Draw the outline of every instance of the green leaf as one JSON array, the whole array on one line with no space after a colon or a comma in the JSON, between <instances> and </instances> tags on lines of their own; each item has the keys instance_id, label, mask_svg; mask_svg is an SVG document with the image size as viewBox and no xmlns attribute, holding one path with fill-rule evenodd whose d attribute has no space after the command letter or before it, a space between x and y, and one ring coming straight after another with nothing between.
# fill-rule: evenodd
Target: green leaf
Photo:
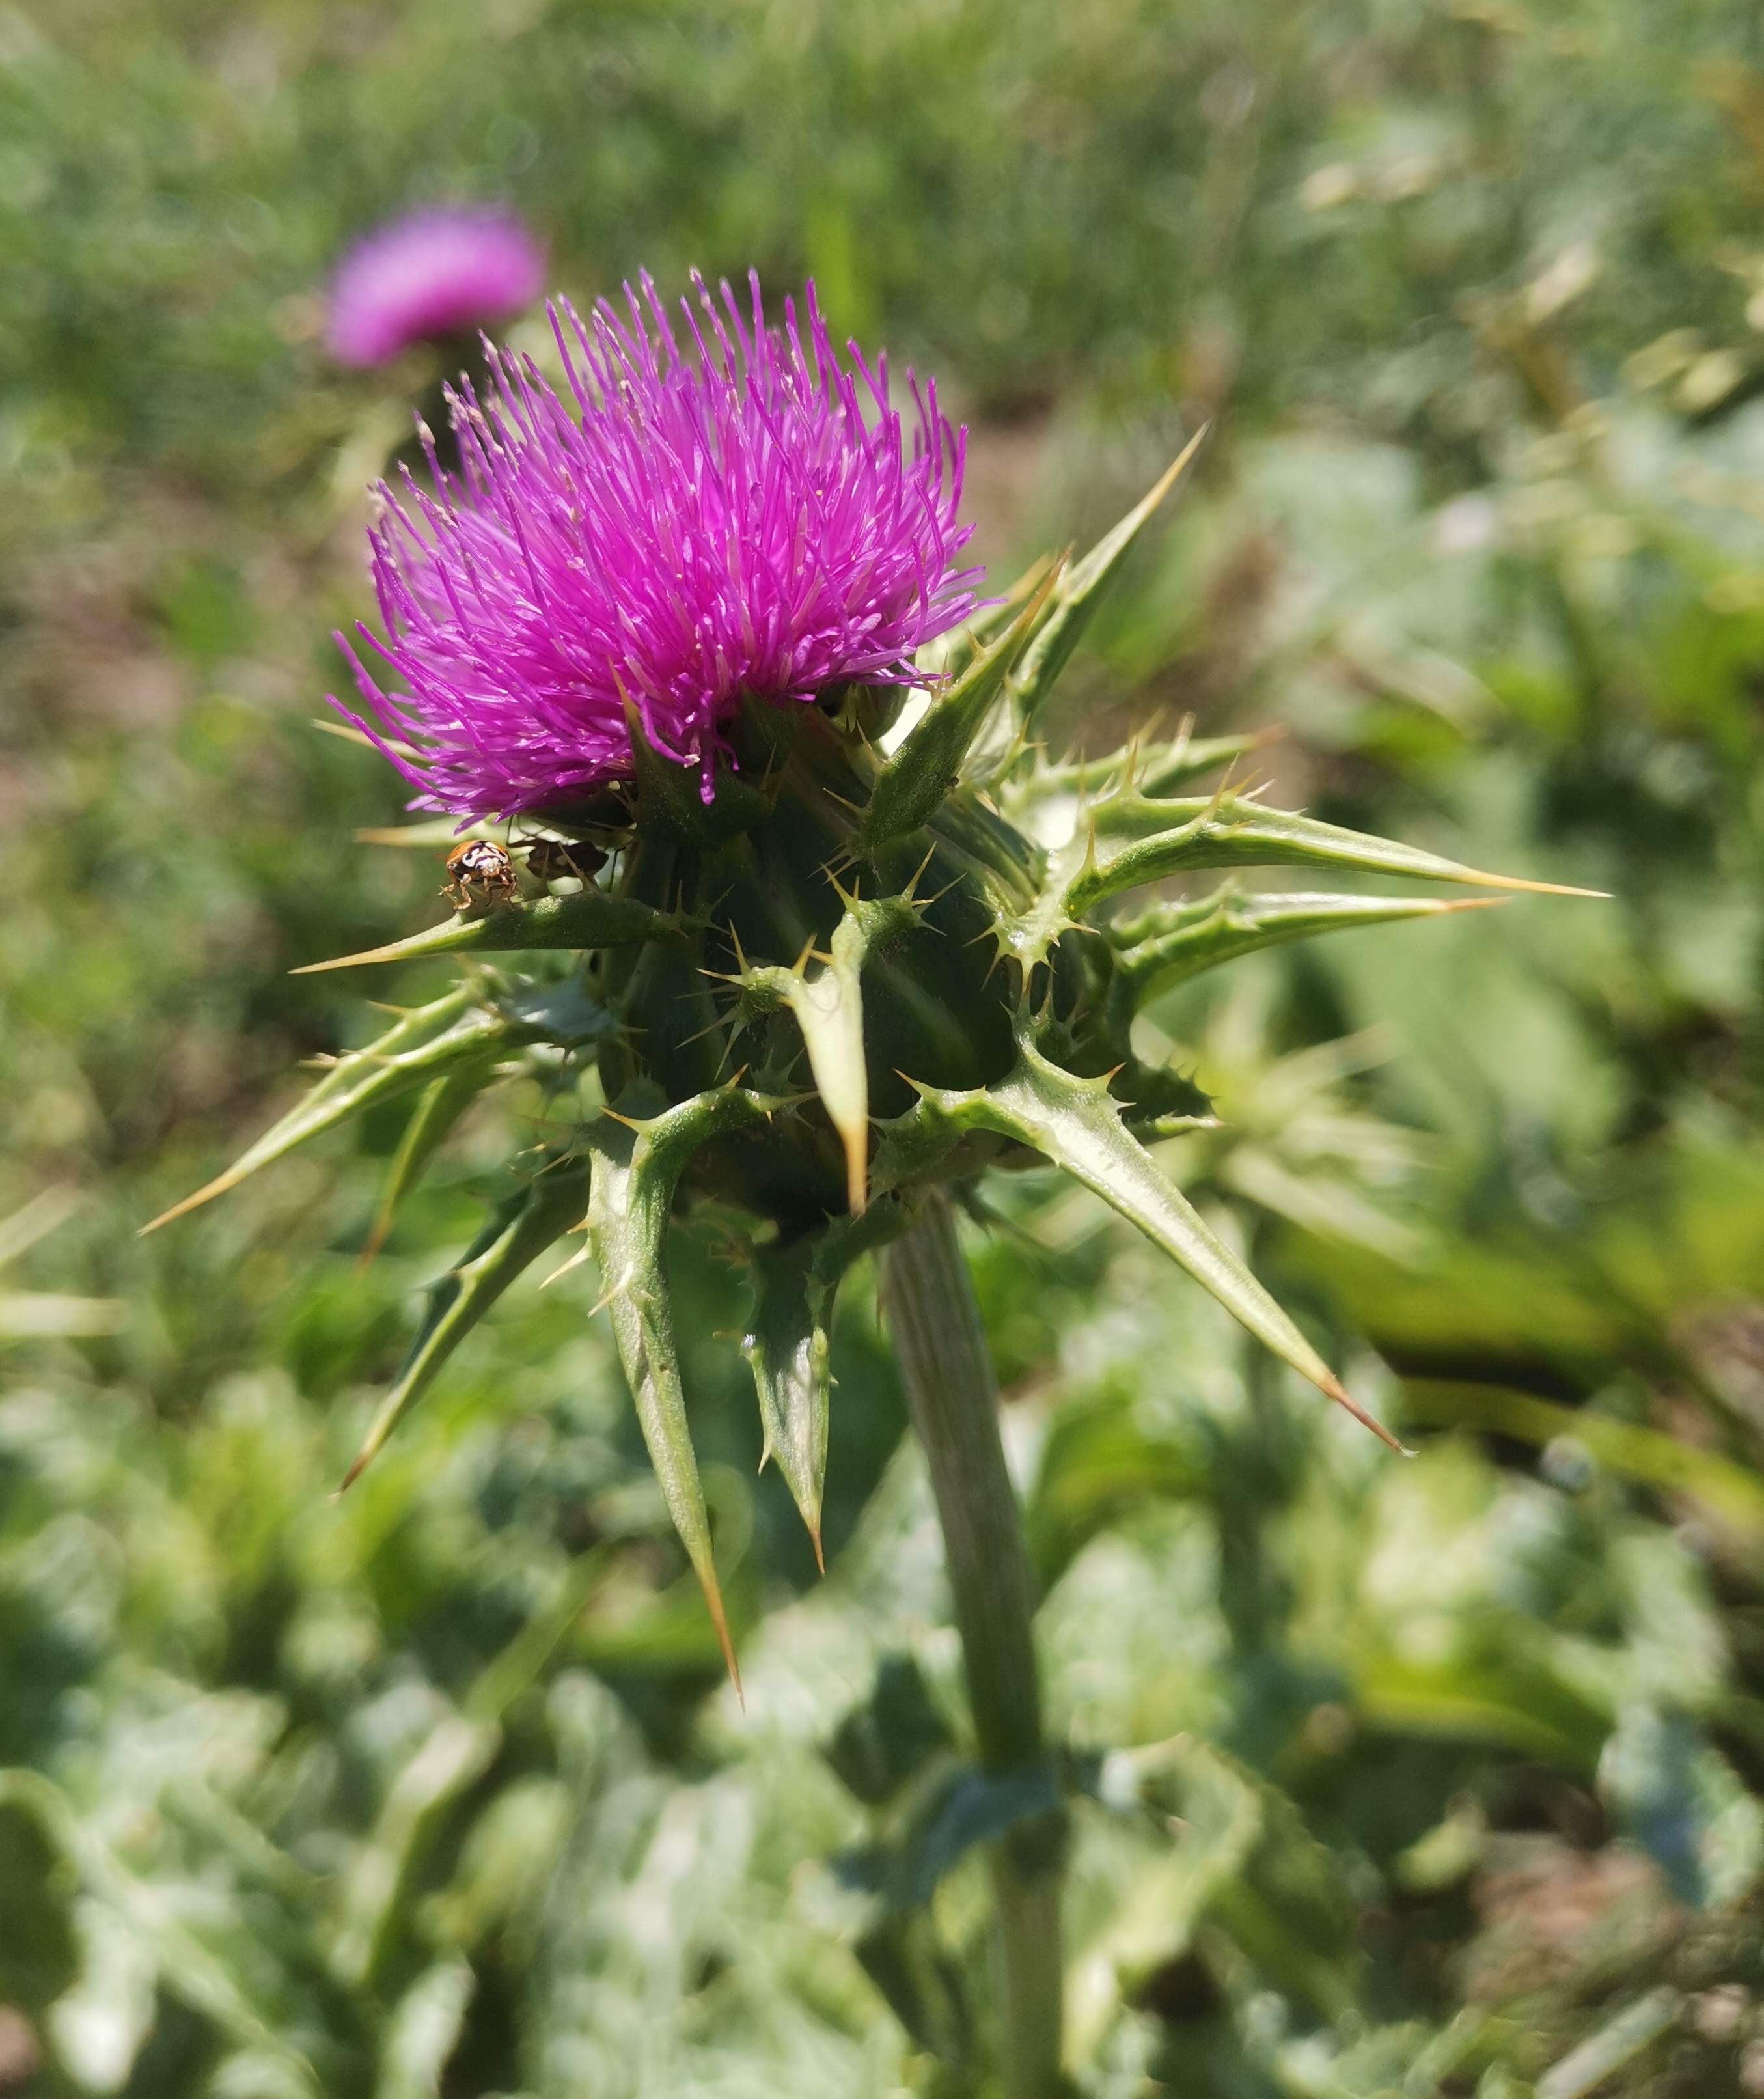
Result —
<instances>
[{"instance_id":1,"label":"green leaf","mask_svg":"<svg viewBox=\"0 0 1764 2099\"><path fill-rule=\"evenodd\" d=\"M1150 1437L1138 1424L1133 1398L1127 1393L1109 1393L1060 1412L1049 1431L1025 1514L1025 1528L1039 1590L1045 1595L1088 1542L1137 1506L1153 1499L1193 1499L1207 1493L1212 1468L1205 1450L1164 1437Z\"/></svg>"},{"instance_id":2,"label":"green leaf","mask_svg":"<svg viewBox=\"0 0 1764 2099\"><path fill-rule=\"evenodd\" d=\"M316 2097L319 2087L305 2057L270 2029L231 1966L187 1925L167 1890L132 1872L59 1786L37 1771L15 1768L0 1771L0 1810L19 1810L35 1821L44 1838L64 1859L77 1886L112 1912L151 1956L164 1988L213 2025L228 2040L272 2055L291 2088Z\"/></svg>"},{"instance_id":3,"label":"green leaf","mask_svg":"<svg viewBox=\"0 0 1764 2099\"><path fill-rule=\"evenodd\" d=\"M729 1674L739 1690L740 1681L716 1575L706 1511L684 1406L663 1258L665 1234L675 1186L691 1153L709 1139L752 1124L767 1116L778 1103L732 1085L698 1094L645 1121L628 1121L610 1114L589 1127L592 1165L588 1219L590 1240L643 1433L673 1521L699 1580Z\"/></svg>"},{"instance_id":4,"label":"green leaf","mask_svg":"<svg viewBox=\"0 0 1764 2099\"><path fill-rule=\"evenodd\" d=\"M852 1261L904 1228L909 1219L904 1205L887 1200L869 1206L860 1217L834 1220L817 1236L782 1247L758 1247L751 1256L755 1304L741 1347L754 1376L764 1437L761 1465L769 1457L776 1459L812 1540L818 1567L825 1571L820 1531L831 1384L829 1331L839 1281Z\"/></svg>"},{"instance_id":5,"label":"green leaf","mask_svg":"<svg viewBox=\"0 0 1764 2099\"><path fill-rule=\"evenodd\" d=\"M1062 1805L1058 1775L1051 1758L993 1774L969 1764L952 1767L918 1801L888 1855L880 1890L891 1908L911 1910L928 1907L941 1880L974 1846L992 1842L1026 1822L1057 1815Z\"/></svg>"},{"instance_id":6,"label":"green leaf","mask_svg":"<svg viewBox=\"0 0 1764 2099\"><path fill-rule=\"evenodd\" d=\"M829 1766L854 1797L868 1806L882 1807L936 1756L952 1749L952 1740L945 1718L930 1696L917 1663L910 1655L894 1654L882 1658L870 1697L845 1716L824 1753Z\"/></svg>"},{"instance_id":7,"label":"green leaf","mask_svg":"<svg viewBox=\"0 0 1764 2099\"><path fill-rule=\"evenodd\" d=\"M398 1943L408 1906L404 1899L410 1881L447 1810L487 1771L501 1743L501 1730L495 1723L451 1714L440 1720L399 1771L385 1797L371 1833L360 1847L340 1886L332 1930L331 1965L345 1981L358 1987L379 1975Z\"/></svg>"},{"instance_id":8,"label":"green leaf","mask_svg":"<svg viewBox=\"0 0 1764 2099\"><path fill-rule=\"evenodd\" d=\"M364 1268L372 1261L389 1234L400 1204L420 1179L433 1155L464 1111L483 1090L483 1073L470 1065L434 1080L420 1096L387 1171L373 1217L357 1264Z\"/></svg>"},{"instance_id":9,"label":"green leaf","mask_svg":"<svg viewBox=\"0 0 1764 2099\"><path fill-rule=\"evenodd\" d=\"M1018 575L1001 598L980 605L960 627L924 645L915 660L927 677L955 677L963 673L989 640L1014 618L1018 609L1038 590L1059 557L1045 553Z\"/></svg>"},{"instance_id":10,"label":"green leaf","mask_svg":"<svg viewBox=\"0 0 1764 2099\"><path fill-rule=\"evenodd\" d=\"M919 829L936 812L957 783L966 755L981 731L1058 580L1058 570L1050 573L1005 632L987 647L937 698L878 772L852 845L856 852L866 856L891 840Z\"/></svg>"},{"instance_id":11,"label":"green leaf","mask_svg":"<svg viewBox=\"0 0 1764 2099\"><path fill-rule=\"evenodd\" d=\"M405 1412L426 1392L455 1349L517 1276L572 1226L582 1221L588 1193L588 1172L583 1162L565 1159L540 1171L526 1189L499 1206L460 1261L430 1287L429 1310L338 1490L346 1490L378 1452Z\"/></svg>"},{"instance_id":12,"label":"green leaf","mask_svg":"<svg viewBox=\"0 0 1764 2099\"><path fill-rule=\"evenodd\" d=\"M1458 1651L1445 1661L1412 1660L1392 1652L1367 1653L1354 1666L1353 1705L1367 1726L1394 1733L1460 1741L1494 1744L1590 1780L1610 1731L1609 1717L1559 1675L1547 1658L1515 1646L1510 1625L1495 1621L1460 1639Z\"/></svg>"},{"instance_id":13,"label":"green leaf","mask_svg":"<svg viewBox=\"0 0 1764 2099\"><path fill-rule=\"evenodd\" d=\"M1409 1377L1402 1384L1404 1413L1409 1419L1432 1426L1471 1428L1491 1431L1541 1448L1562 1436L1576 1439L1598 1463L1617 1474L1658 1489L1690 1494L1755 1551L1764 1547L1764 1485L1752 1472L1713 1451L1697 1448L1656 1430L1617 1420L1586 1408L1565 1407L1500 1385Z\"/></svg>"},{"instance_id":14,"label":"green leaf","mask_svg":"<svg viewBox=\"0 0 1764 2099\"><path fill-rule=\"evenodd\" d=\"M1477 870L1412 847L1264 807L1234 794L1164 801L1125 793L1098 803L1089 812L1094 829L1067 852L1083 860L1064 890L1064 909L1075 914L1128 888L1199 868L1282 865L1337 869L1519 891L1587 896L1597 892ZM1111 848L1111 839L1130 834L1130 843Z\"/></svg>"},{"instance_id":15,"label":"green leaf","mask_svg":"<svg viewBox=\"0 0 1764 2099\"><path fill-rule=\"evenodd\" d=\"M676 913L659 912L636 900L589 886L575 894L499 904L476 915L459 915L443 924L381 947L297 968L292 975L313 974L377 963L415 960L449 953L494 953L556 949L583 949L636 944L684 931L684 921Z\"/></svg>"},{"instance_id":16,"label":"green leaf","mask_svg":"<svg viewBox=\"0 0 1764 2099\"><path fill-rule=\"evenodd\" d=\"M1294 892L1247 893L1234 881L1204 898L1160 906L1130 924L1111 927L1108 937L1119 946L1112 994L1135 1010L1150 998L1235 957L1260 948L1360 926L1493 908L1500 900L1431 900Z\"/></svg>"},{"instance_id":17,"label":"green leaf","mask_svg":"<svg viewBox=\"0 0 1764 2099\"><path fill-rule=\"evenodd\" d=\"M854 1943L852 1953L918 2050L957 2078L972 2063L975 2044L972 2019L963 1989L961 1969L943 1947L931 1916L924 1912L888 1911ZM965 2086L951 2079L954 2091L961 2092Z\"/></svg>"},{"instance_id":18,"label":"green leaf","mask_svg":"<svg viewBox=\"0 0 1764 2099\"><path fill-rule=\"evenodd\" d=\"M921 1111L934 1133L989 1129L1031 1146L1096 1193L1178 1262L1259 1340L1393 1448L1401 1448L1388 1431L1359 1408L1292 1322L1234 1252L1216 1238L1124 1124L1102 1080L1080 1080L1047 1061L1025 1037L1019 1037L1018 1061L1011 1074L989 1088L962 1094L922 1091Z\"/></svg>"},{"instance_id":19,"label":"green leaf","mask_svg":"<svg viewBox=\"0 0 1764 2099\"><path fill-rule=\"evenodd\" d=\"M1182 1832L1159 1873L1160 1899L1136 1899L1107 1930L1098 1949L1124 1981L1185 1946L1203 1917L1224 1930L1276 1987L1307 1998L1325 2017L1338 2018L1353 2005L1362 1960L1355 1943L1354 1913L1331 1855L1307 1830L1299 1811L1286 1793L1216 1747L1185 1736L1108 1758L1110 1796L1132 1784L1159 1824Z\"/></svg>"},{"instance_id":20,"label":"green leaf","mask_svg":"<svg viewBox=\"0 0 1764 2099\"><path fill-rule=\"evenodd\" d=\"M456 1954L437 1961L420 1974L392 2009L381 2042L376 2099L439 2099L444 2071L460 2037L477 1979L470 1962Z\"/></svg>"},{"instance_id":21,"label":"green leaf","mask_svg":"<svg viewBox=\"0 0 1764 2099\"><path fill-rule=\"evenodd\" d=\"M59 1854L36 1817L24 1804L0 1798L0 1886L6 1888L7 1901L0 1911L0 2000L39 2012L73 1983L79 1969L78 1952L71 1921L67 1889L57 1885Z\"/></svg>"},{"instance_id":22,"label":"green leaf","mask_svg":"<svg viewBox=\"0 0 1764 2099\"><path fill-rule=\"evenodd\" d=\"M428 1005L405 1014L393 1028L364 1049L339 1057L307 1095L224 1173L142 1228L149 1233L237 1186L253 1173L374 1104L429 1085L444 1075L468 1076L481 1087L492 1067L508 1050L531 1039L531 1033L485 1002L482 987L466 983Z\"/></svg>"},{"instance_id":23,"label":"green leaf","mask_svg":"<svg viewBox=\"0 0 1764 2099\"><path fill-rule=\"evenodd\" d=\"M755 1303L741 1347L755 1380L764 1438L760 1463L775 1458L812 1539L817 1565L825 1571L821 1537L821 1503L826 1454L830 1386L828 1334L818 1306L812 1306L808 1289L816 1249L812 1241L800 1240L789 1247L756 1248L751 1258Z\"/></svg>"},{"instance_id":24,"label":"green leaf","mask_svg":"<svg viewBox=\"0 0 1764 2099\"><path fill-rule=\"evenodd\" d=\"M1148 495L1078 562L1063 572L1053 596L1051 609L1026 652L1011 686L1024 723L1031 721L1047 697L1143 529L1193 461L1207 433L1205 426L1190 441Z\"/></svg>"}]
</instances>

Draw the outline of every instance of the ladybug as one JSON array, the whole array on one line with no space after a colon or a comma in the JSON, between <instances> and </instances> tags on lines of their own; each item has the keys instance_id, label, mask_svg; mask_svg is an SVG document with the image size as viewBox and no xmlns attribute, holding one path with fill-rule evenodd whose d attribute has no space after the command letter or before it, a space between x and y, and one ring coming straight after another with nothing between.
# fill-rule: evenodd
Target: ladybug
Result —
<instances>
[{"instance_id":1,"label":"ladybug","mask_svg":"<svg viewBox=\"0 0 1764 2099\"><path fill-rule=\"evenodd\" d=\"M501 845L490 840L473 839L463 842L451 852L445 865L447 881L441 893L462 911L473 901L473 891L498 897L504 903L513 900L518 891L510 855Z\"/></svg>"}]
</instances>

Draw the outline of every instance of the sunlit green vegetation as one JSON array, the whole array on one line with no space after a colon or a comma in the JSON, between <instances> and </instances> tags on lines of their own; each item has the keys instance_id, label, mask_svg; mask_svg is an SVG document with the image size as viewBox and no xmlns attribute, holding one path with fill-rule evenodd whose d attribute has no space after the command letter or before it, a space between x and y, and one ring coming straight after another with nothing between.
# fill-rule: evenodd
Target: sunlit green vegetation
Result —
<instances>
[{"instance_id":1,"label":"sunlit green vegetation","mask_svg":"<svg viewBox=\"0 0 1764 2099\"><path fill-rule=\"evenodd\" d=\"M354 992L289 968L424 922L439 869L354 834L396 816L397 783L369 755L314 729L339 675L328 635L364 610L362 490L440 376L415 351L387 373L345 374L318 333L323 273L341 243L377 215L430 196L515 201L550 243L557 285L579 299L647 266L663 284L756 266L780 292L810 271L842 326L936 371L974 429L975 486L989 555L1021 561L1112 519L1203 419L1214 423L1198 483L1093 631L1055 734L1102 748L1136 721L1282 726L1260 755L1283 800L1480 865L1611 891L1603 904L1530 899L1430 927L1347 934L1171 995L1148 1046L1179 1051L1228 1126L1168 1149L1190 1190L1419 1455L1394 1460L1247 1343L1085 1198L1025 1177L970 1241L1044 1588L1040 1623L1075 1802L1067 1980L1073 2074L1084 2093L1242 2099L1764 2090L1764 37L1756 9L1717 0L44 0L0 9L0 2092L214 2097L984 2092L992 2058L983 1875L958 1802L966 1723L928 1501L869 1280L841 1309L826 1576L758 1432L746 1372L728 1336L743 1315L707 1230L673 1250L696 1434L742 1654L744 1712L672 1537L586 1270L514 1290L349 1496L332 1492L442 1270L504 1190L493 1164L543 1104L507 1092L451 1144L370 1266L358 1261L402 1109L143 1243L136 1227L216 1169L293 1097L293 1066L345 1046ZM397 978L374 995L404 1004L445 976Z\"/></svg>"}]
</instances>

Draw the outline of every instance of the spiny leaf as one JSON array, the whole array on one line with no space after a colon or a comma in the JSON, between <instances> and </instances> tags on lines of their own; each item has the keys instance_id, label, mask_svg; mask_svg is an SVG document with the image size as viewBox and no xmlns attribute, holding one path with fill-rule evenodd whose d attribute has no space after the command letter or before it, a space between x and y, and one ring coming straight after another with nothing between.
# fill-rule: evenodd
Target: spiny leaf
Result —
<instances>
[{"instance_id":1,"label":"spiny leaf","mask_svg":"<svg viewBox=\"0 0 1764 2099\"><path fill-rule=\"evenodd\" d=\"M1590 896L1602 893L1478 870L1412 847L1274 809L1235 794L1164 801L1125 793L1111 797L1089 812L1094 828L1066 849L1066 864L1075 868L1064 889L1065 907L1075 913L1128 889L1183 871L1202 868L1278 865L1333 868L1516 891ZM1121 847L1111 843L1123 833L1143 833Z\"/></svg>"},{"instance_id":2,"label":"spiny leaf","mask_svg":"<svg viewBox=\"0 0 1764 2099\"><path fill-rule=\"evenodd\" d=\"M910 1219L904 1204L886 1201L870 1205L860 1218L834 1219L817 1237L781 1247L758 1248L751 1256L755 1305L741 1346L754 1377L765 1438L761 1464L774 1457L810 1534L819 1568L825 1571L820 1529L830 1396L829 1330L838 1285L851 1261L904 1229Z\"/></svg>"},{"instance_id":3,"label":"spiny leaf","mask_svg":"<svg viewBox=\"0 0 1764 2099\"><path fill-rule=\"evenodd\" d=\"M377 1453L403 1415L425 1392L466 1335L479 1322L511 1283L582 1217L589 1188L587 1164L568 1159L542 1170L526 1189L499 1206L460 1261L431 1287L428 1312L338 1491L345 1490Z\"/></svg>"},{"instance_id":4,"label":"spiny leaf","mask_svg":"<svg viewBox=\"0 0 1764 2099\"><path fill-rule=\"evenodd\" d=\"M608 1116L589 1126L593 1164L587 1222L618 1348L649 1450L675 1525L701 1584L731 1678L739 1691L740 1681L714 1564L708 1519L686 1415L674 1338L663 1254L665 1234L675 1189L690 1154L702 1142L762 1120L776 1104L766 1098L733 1085L700 1094L644 1122Z\"/></svg>"},{"instance_id":5,"label":"spiny leaf","mask_svg":"<svg viewBox=\"0 0 1764 2099\"><path fill-rule=\"evenodd\" d=\"M420 1177L430 1159L462 1115L483 1089L483 1074L469 1065L433 1080L419 1098L386 1173L375 1214L358 1259L358 1269L364 1269L372 1261L391 1230L399 1205Z\"/></svg>"},{"instance_id":6,"label":"spiny leaf","mask_svg":"<svg viewBox=\"0 0 1764 2099\"><path fill-rule=\"evenodd\" d=\"M870 901L851 897L829 941L829 950L815 974L772 964L745 967L733 978L751 1004L789 1006L802 1034L817 1091L843 1148L847 1166L848 1206L855 1217L865 1205L869 1129L868 1069L864 1045L861 972L870 948L878 939L915 923L917 909L909 892Z\"/></svg>"},{"instance_id":7,"label":"spiny leaf","mask_svg":"<svg viewBox=\"0 0 1764 2099\"><path fill-rule=\"evenodd\" d=\"M1402 1448L1388 1432L1359 1408L1296 1326L1236 1254L1216 1237L1124 1124L1103 1080L1077 1079L1046 1060L1025 1036L1019 1039L1018 1065L1004 1080L987 1089L961 1094L922 1092L921 1107L925 1121L957 1130L990 1129L1036 1150L1110 1204L1181 1265L1265 1345L1395 1449Z\"/></svg>"},{"instance_id":8,"label":"spiny leaf","mask_svg":"<svg viewBox=\"0 0 1764 2099\"><path fill-rule=\"evenodd\" d=\"M1194 738L1186 723L1167 746L1146 755L1134 779L1138 793L1150 797L1168 797L1193 781L1265 747L1286 734L1281 727L1267 728L1238 736L1208 738Z\"/></svg>"},{"instance_id":9,"label":"spiny leaf","mask_svg":"<svg viewBox=\"0 0 1764 2099\"><path fill-rule=\"evenodd\" d=\"M582 949L634 944L684 931L684 922L677 914L659 912L638 900L590 887L575 894L499 905L475 916L457 915L447 922L385 946L297 969L292 974L311 974L376 963L413 960L448 953L493 953L547 949Z\"/></svg>"},{"instance_id":10,"label":"spiny leaf","mask_svg":"<svg viewBox=\"0 0 1764 2099\"><path fill-rule=\"evenodd\" d=\"M755 1380L764 1440L760 1463L775 1458L812 1540L818 1569L825 1572L820 1524L829 1403L829 1338L820 1305L810 1304L810 1279L816 1248L803 1239L788 1247L755 1248L751 1259L755 1302L741 1348Z\"/></svg>"},{"instance_id":11,"label":"spiny leaf","mask_svg":"<svg viewBox=\"0 0 1764 2099\"><path fill-rule=\"evenodd\" d=\"M1208 433L1204 425L1140 504L1063 575L1054 594L1051 609L1026 652L1011 684L1023 721L1032 720L1059 675L1144 527L1190 464Z\"/></svg>"},{"instance_id":12,"label":"spiny leaf","mask_svg":"<svg viewBox=\"0 0 1764 2099\"><path fill-rule=\"evenodd\" d=\"M149 1233L238 1185L250 1174L365 1108L453 1072L484 1084L491 1067L510 1047L532 1038L505 1015L485 1004L481 988L464 983L429 1005L406 1014L392 1029L364 1049L339 1058L308 1094L224 1173L142 1228Z\"/></svg>"},{"instance_id":13,"label":"spiny leaf","mask_svg":"<svg viewBox=\"0 0 1764 2099\"><path fill-rule=\"evenodd\" d=\"M1111 928L1111 938L1121 944L1116 963L1115 988L1133 1006L1230 959L1259 948L1357 926L1495 908L1502 900L1430 900L1296 892L1250 894L1233 882L1204 898L1161 907L1127 926Z\"/></svg>"},{"instance_id":14,"label":"spiny leaf","mask_svg":"<svg viewBox=\"0 0 1764 2099\"><path fill-rule=\"evenodd\" d=\"M854 841L854 851L866 856L891 839L919 829L941 807L960 775L963 759L983 725L1058 579L1058 570L1050 572L1015 619L935 701L878 773Z\"/></svg>"},{"instance_id":15,"label":"spiny leaf","mask_svg":"<svg viewBox=\"0 0 1764 2099\"><path fill-rule=\"evenodd\" d=\"M863 1039L861 966L867 942L856 921L848 913L832 935L829 962L815 977L794 977L788 1000L803 1036L817 1092L843 1147L847 1167L848 1204L852 1215L860 1214L865 1204L869 1124L868 1077Z\"/></svg>"},{"instance_id":16,"label":"spiny leaf","mask_svg":"<svg viewBox=\"0 0 1764 2099\"><path fill-rule=\"evenodd\" d=\"M1137 744L1123 747L1103 757L1040 768L1022 783L1018 792L1033 800L1062 793L1090 793L1116 782L1146 796L1169 796L1181 787L1260 748L1283 733L1277 729L1265 729L1232 737L1193 738L1186 725L1168 745L1152 752Z\"/></svg>"}]
</instances>

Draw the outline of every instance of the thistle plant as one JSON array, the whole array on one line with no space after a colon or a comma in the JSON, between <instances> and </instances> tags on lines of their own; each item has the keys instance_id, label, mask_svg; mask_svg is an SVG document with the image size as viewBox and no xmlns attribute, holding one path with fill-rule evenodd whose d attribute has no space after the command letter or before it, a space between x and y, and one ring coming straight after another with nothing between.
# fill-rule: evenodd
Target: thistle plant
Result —
<instances>
[{"instance_id":1,"label":"thistle plant","mask_svg":"<svg viewBox=\"0 0 1764 2099\"><path fill-rule=\"evenodd\" d=\"M459 331L506 319L530 305L543 287L544 257L530 233L514 215L500 210L455 207L420 209L370 231L346 253L336 272L327 302L326 344L340 363L365 367L386 363L415 341L448 337Z\"/></svg>"},{"instance_id":2,"label":"thistle plant","mask_svg":"<svg viewBox=\"0 0 1764 2099\"><path fill-rule=\"evenodd\" d=\"M1045 1768L1031 1628L1033 1588L998 1437L990 1374L951 1212L990 1173L1049 1162L1102 1198L1324 1395L1374 1428L1309 1340L1162 1170L1157 1147L1212 1122L1208 1100L1179 1069L1135 1055L1134 1016L1167 988L1257 948L1467 904L1244 886L1239 871L1264 866L1503 888L1543 888L1269 807L1233 772L1257 740L1190 734L1055 763L1037 739L1047 699L1136 541L1193 463L1193 442L1133 511L1080 559L1049 560L1001 598L982 602L958 518L964 444L928 385L895 408L885 365L838 358L812 297L772 332L759 304L697 288L675 323L646 281L619 311L552 313L570 397L561 400L534 364L487 347L490 386L451 396L459 472L428 448L429 477L382 491L370 550L383 627L345 643L361 697L349 719L411 784L416 846L477 840L508 856L464 862L464 907L428 931L316 969L468 957L457 986L333 1064L302 1102L174 1217L350 1117L396 1097L411 1103L372 1233L376 1240L455 1121L483 1091L521 1072L582 1102L584 1119L529 1159L521 1186L444 1277L350 1474L359 1472L512 1279L582 1232L666 1503L735 1676L678 1365L666 1271L670 1220L700 1202L739 1220L753 1294L745 1339L765 1438L820 1553L834 1302L853 1261L874 1253L944 1526L981 1765L993 1776ZM1054 2089L1059 2048L1058 1811L1027 1818L995 1846L1011 2090Z\"/></svg>"}]
</instances>

